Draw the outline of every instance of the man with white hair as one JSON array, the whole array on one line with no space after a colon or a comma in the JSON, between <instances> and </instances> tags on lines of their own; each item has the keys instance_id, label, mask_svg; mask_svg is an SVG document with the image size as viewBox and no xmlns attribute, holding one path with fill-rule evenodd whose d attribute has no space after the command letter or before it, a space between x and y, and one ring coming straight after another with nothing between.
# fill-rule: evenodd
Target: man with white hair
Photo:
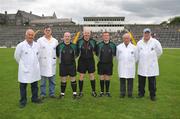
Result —
<instances>
[{"instance_id":1,"label":"man with white hair","mask_svg":"<svg viewBox=\"0 0 180 119\"><path fill-rule=\"evenodd\" d=\"M26 36L25 40L17 45L14 55L15 59L19 65L18 72L18 80L20 83L20 95L21 97L19 103L20 101L20 108L22 108L26 106L27 100L27 90L26 92L27 84L30 83L31 85L32 96L31 101L34 103L41 103L41 101L42 100L38 99L38 80L40 80L40 70L38 58L39 53L38 50L38 45L37 43L33 41L34 37L34 32L32 29L28 29L26 32Z\"/></svg>"},{"instance_id":2,"label":"man with white hair","mask_svg":"<svg viewBox=\"0 0 180 119\"><path fill-rule=\"evenodd\" d=\"M156 76L160 75L159 74L158 58L162 55L162 47L159 41L151 37L151 30L148 28L147 28L143 30L143 38L137 43L138 53L139 57L138 55L138 97L140 98L144 97L145 92L145 88L146 78L148 78L149 89L150 95L150 99L153 101L157 100L156 99Z\"/></svg>"},{"instance_id":3,"label":"man with white hair","mask_svg":"<svg viewBox=\"0 0 180 119\"><path fill-rule=\"evenodd\" d=\"M95 91L95 78L94 76L95 68L94 51L95 51L96 41L91 38L90 37L91 33L89 29L84 29L83 34L83 38L79 39L77 43L77 47L79 55L78 63L78 67L77 69L80 74L79 83L79 95L80 97L83 96L83 82L84 76L88 70L89 77L91 84L92 92L92 96L96 97L97 95L97 93Z\"/></svg>"},{"instance_id":4,"label":"man with white hair","mask_svg":"<svg viewBox=\"0 0 180 119\"><path fill-rule=\"evenodd\" d=\"M131 38L130 39L130 34L126 33L123 36L123 43L119 44L117 47L116 57L118 62L118 72L120 80L120 98L124 98L126 94L126 80L127 82L127 87L128 97L131 98L132 98L133 86L133 80L135 77L135 67L137 59L137 49L135 45L134 45L130 42Z\"/></svg>"}]
</instances>

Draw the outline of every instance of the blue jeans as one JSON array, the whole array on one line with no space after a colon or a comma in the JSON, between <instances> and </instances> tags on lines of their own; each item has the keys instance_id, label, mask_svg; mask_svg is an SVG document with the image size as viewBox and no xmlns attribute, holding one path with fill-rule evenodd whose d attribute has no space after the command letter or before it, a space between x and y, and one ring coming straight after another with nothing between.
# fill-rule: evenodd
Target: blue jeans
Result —
<instances>
[{"instance_id":1,"label":"blue jeans","mask_svg":"<svg viewBox=\"0 0 180 119\"><path fill-rule=\"evenodd\" d=\"M46 96L46 80L49 80L49 96L54 96L55 88L55 75L51 76L53 77L49 77L41 76L41 87L40 85L41 90L41 94L39 95L43 96Z\"/></svg>"}]
</instances>

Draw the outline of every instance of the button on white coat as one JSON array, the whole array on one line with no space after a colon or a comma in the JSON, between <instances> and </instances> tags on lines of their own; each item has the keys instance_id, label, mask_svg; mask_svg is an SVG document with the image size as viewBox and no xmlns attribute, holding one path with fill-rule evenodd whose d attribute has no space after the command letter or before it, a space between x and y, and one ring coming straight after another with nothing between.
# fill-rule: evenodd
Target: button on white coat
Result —
<instances>
[{"instance_id":1,"label":"button on white coat","mask_svg":"<svg viewBox=\"0 0 180 119\"><path fill-rule=\"evenodd\" d=\"M158 58L160 57L163 51L162 52L162 47L159 41L153 38L150 38L148 42L146 44L143 39L141 40L137 43L138 53L139 54L138 57L138 74L142 76L148 76L146 77L154 76L158 76L159 74Z\"/></svg>"},{"instance_id":2,"label":"button on white coat","mask_svg":"<svg viewBox=\"0 0 180 119\"><path fill-rule=\"evenodd\" d=\"M118 63L118 72L119 78L135 78L135 67L137 59L137 50L136 46L132 45L134 44L129 43L127 47L126 46L124 43L121 43L121 44L117 46L116 56Z\"/></svg>"},{"instance_id":3,"label":"button on white coat","mask_svg":"<svg viewBox=\"0 0 180 119\"><path fill-rule=\"evenodd\" d=\"M54 38L52 36L49 42L44 36L40 38L37 40L37 44L38 43L40 47L39 48L39 56L40 68L41 76L51 77L51 76L55 75L56 71L56 46L58 45L58 41Z\"/></svg>"},{"instance_id":4,"label":"button on white coat","mask_svg":"<svg viewBox=\"0 0 180 119\"><path fill-rule=\"evenodd\" d=\"M22 83L32 83L36 81L40 80L40 70L38 58L39 53L38 52L38 44L35 42L34 41L31 47L25 39L24 41L18 44L15 51L14 56L19 65L18 72L18 81Z\"/></svg>"}]
</instances>

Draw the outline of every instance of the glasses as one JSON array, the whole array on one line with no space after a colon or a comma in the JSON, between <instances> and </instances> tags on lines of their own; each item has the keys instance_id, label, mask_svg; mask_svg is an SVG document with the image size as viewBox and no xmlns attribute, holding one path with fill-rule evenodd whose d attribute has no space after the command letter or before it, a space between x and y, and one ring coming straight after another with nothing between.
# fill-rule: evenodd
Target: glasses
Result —
<instances>
[{"instance_id":1,"label":"glasses","mask_svg":"<svg viewBox=\"0 0 180 119\"><path fill-rule=\"evenodd\" d=\"M46 30L44 31L50 32L52 30Z\"/></svg>"}]
</instances>

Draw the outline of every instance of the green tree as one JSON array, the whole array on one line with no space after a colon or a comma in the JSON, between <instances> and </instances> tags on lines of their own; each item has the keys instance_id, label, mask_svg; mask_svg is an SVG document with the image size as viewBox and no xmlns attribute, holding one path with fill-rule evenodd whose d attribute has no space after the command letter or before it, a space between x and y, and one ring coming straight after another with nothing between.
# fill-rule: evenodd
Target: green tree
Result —
<instances>
[{"instance_id":1,"label":"green tree","mask_svg":"<svg viewBox=\"0 0 180 119\"><path fill-rule=\"evenodd\" d=\"M168 24L173 25L180 25L180 16L175 17L170 19L170 23Z\"/></svg>"}]
</instances>

